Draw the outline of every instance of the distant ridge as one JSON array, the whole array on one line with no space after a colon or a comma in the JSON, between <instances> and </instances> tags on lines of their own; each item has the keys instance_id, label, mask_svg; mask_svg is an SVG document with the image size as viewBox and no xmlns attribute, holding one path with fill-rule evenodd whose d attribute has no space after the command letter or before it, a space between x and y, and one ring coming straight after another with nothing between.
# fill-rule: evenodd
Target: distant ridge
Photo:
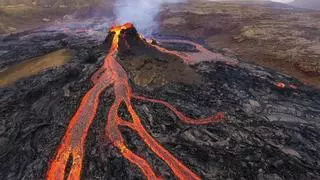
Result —
<instances>
[{"instance_id":1,"label":"distant ridge","mask_svg":"<svg viewBox=\"0 0 320 180\"><path fill-rule=\"evenodd\" d=\"M311 9L320 10L320 0L296 0L291 3L289 4L296 7L303 8Z\"/></svg>"},{"instance_id":2,"label":"distant ridge","mask_svg":"<svg viewBox=\"0 0 320 180\"><path fill-rule=\"evenodd\" d=\"M285 8L283 9L289 8L293 8L291 4L276 2L275 2L268 0L200 0L203 1L220 2L229 3L233 3L249 5L261 5L265 7L276 8ZM188 0L191 1L200 1L198 0Z\"/></svg>"}]
</instances>

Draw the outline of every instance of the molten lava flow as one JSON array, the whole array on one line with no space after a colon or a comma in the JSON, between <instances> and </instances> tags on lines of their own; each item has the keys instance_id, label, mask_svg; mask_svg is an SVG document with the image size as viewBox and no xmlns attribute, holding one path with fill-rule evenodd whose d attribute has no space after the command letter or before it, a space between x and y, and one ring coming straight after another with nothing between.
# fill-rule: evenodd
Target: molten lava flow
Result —
<instances>
[{"instance_id":1,"label":"molten lava flow","mask_svg":"<svg viewBox=\"0 0 320 180\"><path fill-rule=\"evenodd\" d=\"M112 81L106 73L96 83L84 96L78 109L72 118L66 132L58 149L55 157L51 163L48 172L47 179L64 179L66 166L68 160L71 156L73 161L69 175L67 179L78 179L80 176L84 151L84 145L88 130L96 114L99 101L99 97L103 90L110 86Z\"/></svg>"},{"instance_id":2,"label":"molten lava flow","mask_svg":"<svg viewBox=\"0 0 320 180\"><path fill-rule=\"evenodd\" d=\"M286 85L282 82L276 82L275 84L277 87L282 89L286 87Z\"/></svg>"},{"instance_id":3,"label":"molten lava flow","mask_svg":"<svg viewBox=\"0 0 320 180\"><path fill-rule=\"evenodd\" d=\"M180 40L174 39L176 40L160 40L160 42L176 43L180 43L189 44L194 46L198 52L194 53L181 52L169 50L154 44L152 44L152 40L146 40L148 43L160 51L170 54L174 55L184 60L184 63L192 65L204 61L215 61L213 62L219 61L224 62L227 64L232 65L236 65L240 62L237 60L232 58L228 58L224 56L221 54L212 52L205 48L201 45L190 41L184 40Z\"/></svg>"},{"instance_id":4,"label":"molten lava flow","mask_svg":"<svg viewBox=\"0 0 320 180\"><path fill-rule=\"evenodd\" d=\"M219 122L224 119L224 113L219 112L214 116L206 118L200 119L195 119L197 120L188 117L184 115L180 112L174 107L165 101L152 99L140 96L134 96L134 98L145 101L149 101L150 102L162 104L175 113L181 121L182 120L184 123L189 124L198 125L202 125L211 123L215 122Z\"/></svg>"},{"instance_id":5,"label":"molten lava flow","mask_svg":"<svg viewBox=\"0 0 320 180\"><path fill-rule=\"evenodd\" d=\"M285 88L290 89L288 88L295 90L299 89L297 88L299 87L294 84L290 84L286 85L285 83L281 82L277 82L274 84L277 88L282 89L287 89Z\"/></svg>"},{"instance_id":6,"label":"molten lava flow","mask_svg":"<svg viewBox=\"0 0 320 180\"><path fill-rule=\"evenodd\" d=\"M100 95L107 87L113 85L115 98L113 103L107 116L107 124L105 130L106 135L113 145L118 148L123 157L141 169L141 170L148 179L160 179L153 170L151 166L148 162L131 151L126 145L123 137L119 128L121 125L129 128L136 132L150 149L169 166L175 175L180 179L201 179L197 175L177 159L150 135L143 126L141 120L134 109L131 102L132 98L144 101L163 104L172 111L184 122L190 124L207 124L221 121L224 117L223 113L217 113L217 115L212 117L196 120L185 116L174 107L165 101L160 100L156 100L134 95L128 81L129 81L126 71L122 67L116 60L118 50L120 35L123 31L134 26L129 23L122 26L116 26L111 28L110 33L114 33L111 49L105 59L104 64L91 78L94 85L84 96L78 109L72 118L66 132L58 149L55 157L50 164L47 175L47 180L55 179L62 180L67 175L68 179L80 179L84 150L84 145L88 130L96 114ZM126 121L122 119L118 115L118 111L122 103L125 103L132 118L132 122ZM72 156L72 164L68 175L65 171L68 160Z\"/></svg>"}]
</instances>

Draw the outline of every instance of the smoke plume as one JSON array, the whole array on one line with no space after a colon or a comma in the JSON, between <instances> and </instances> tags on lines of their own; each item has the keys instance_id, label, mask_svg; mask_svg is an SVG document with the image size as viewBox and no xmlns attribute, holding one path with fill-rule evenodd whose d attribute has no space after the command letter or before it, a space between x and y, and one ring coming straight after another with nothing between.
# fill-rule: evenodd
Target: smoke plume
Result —
<instances>
[{"instance_id":1,"label":"smoke plume","mask_svg":"<svg viewBox=\"0 0 320 180\"><path fill-rule=\"evenodd\" d=\"M146 33L150 33L155 30L157 29L158 25L156 21L155 20L156 15L158 14L163 3L174 3L183 2L186 0L116 0L116 2L114 6L114 12L116 16L118 22L116 23L123 23L130 22L134 23L134 24L138 30L146 34Z\"/></svg>"}]
</instances>

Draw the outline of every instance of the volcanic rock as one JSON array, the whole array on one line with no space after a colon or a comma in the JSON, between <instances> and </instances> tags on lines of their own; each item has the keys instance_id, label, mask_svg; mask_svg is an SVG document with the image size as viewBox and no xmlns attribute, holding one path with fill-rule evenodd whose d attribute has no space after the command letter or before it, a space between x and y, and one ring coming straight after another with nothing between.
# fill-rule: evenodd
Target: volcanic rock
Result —
<instances>
[{"instance_id":1,"label":"volcanic rock","mask_svg":"<svg viewBox=\"0 0 320 180\"><path fill-rule=\"evenodd\" d=\"M119 62L128 73L134 93L166 101L188 116L195 118L207 117L218 112L225 112L227 116L225 121L216 124L195 126L182 123L177 116L167 108L160 104L135 100L133 104L145 127L152 136L184 164L204 179L320 179L320 92L304 85L293 78L269 69L242 62L236 65L223 62L203 62L190 66L182 62L182 58L159 51L142 40L134 28L121 32ZM67 47L75 52L73 59L64 66L46 70L37 75L23 79L12 85L0 88L0 153L0 179L44 179L51 159L54 155L72 116L78 107L82 97L92 86L90 77L102 64L113 35L109 34L104 42L93 39L89 36L67 34L56 31L37 30L2 38L0 45L0 52L7 52L0 55L1 69L29 58ZM118 149L114 148L105 136L106 116L114 99L112 87L101 94L97 115L89 131L85 148L85 156L82 172L82 179L141 179L145 176L137 167L122 157ZM129 148L149 162L156 173L167 179L175 179L170 168L149 149L137 134L127 128L121 129ZM177 45L170 43L168 48L183 51L190 51L190 45ZM125 110L120 110L121 118L130 117ZM94 60L87 64L88 54L94 55ZM285 87L275 86L279 82L285 83ZM159 43L163 48L166 44Z\"/></svg>"}]
</instances>

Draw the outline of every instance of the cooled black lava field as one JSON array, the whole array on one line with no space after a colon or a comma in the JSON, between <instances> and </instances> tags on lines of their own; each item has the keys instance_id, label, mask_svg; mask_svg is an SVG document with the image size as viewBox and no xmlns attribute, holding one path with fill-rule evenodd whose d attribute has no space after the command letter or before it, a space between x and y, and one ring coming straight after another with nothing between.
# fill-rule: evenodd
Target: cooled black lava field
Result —
<instances>
[{"instance_id":1,"label":"cooled black lava field","mask_svg":"<svg viewBox=\"0 0 320 180\"><path fill-rule=\"evenodd\" d=\"M261 180L300 179L320 179L320 91L304 85L295 79L272 70L242 62L232 64L221 61L203 61L188 65L177 57L142 46L135 48L135 44L131 41L125 50L119 51L118 61L127 72L131 88L134 93L146 97L166 101L187 116L196 119L208 117L220 112L226 113L223 121L211 124L193 125L183 123L176 114L162 104L134 99L132 103L145 128L152 137L193 172L203 179L257 179ZM18 81L14 84L0 87L0 179L45 179L51 162L72 118L85 94L93 85L90 78L102 65L103 61L110 49L110 39L96 38L85 32L71 33L54 30L33 30L0 38L0 69L6 68L30 58L39 56L61 49L71 49L73 59L63 66L42 71L38 74ZM145 179L144 173L136 166L123 157L120 150L114 146L105 134L108 112L115 99L112 85L102 92L94 121L89 129L84 148L84 158L80 179ZM120 130L128 148L148 162L156 174L165 179L177 179L171 168L149 148L138 134L129 128L122 126ZM179 43L159 43L162 48L192 53L198 51L194 45ZM118 115L130 122L131 118L125 106L121 106ZM158 34L156 39L166 38Z\"/></svg>"}]
</instances>

